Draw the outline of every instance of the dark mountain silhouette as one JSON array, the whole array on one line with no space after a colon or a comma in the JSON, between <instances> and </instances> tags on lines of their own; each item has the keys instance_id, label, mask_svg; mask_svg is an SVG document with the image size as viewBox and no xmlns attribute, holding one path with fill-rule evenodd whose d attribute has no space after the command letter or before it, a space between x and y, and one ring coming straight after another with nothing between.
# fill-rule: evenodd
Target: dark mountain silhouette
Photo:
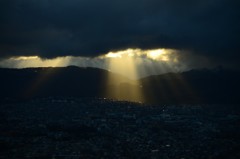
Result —
<instances>
[{"instance_id":1,"label":"dark mountain silhouette","mask_svg":"<svg viewBox=\"0 0 240 159\"><path fill-rule=\"evenodd\" d=\"M9 98L16 99L29 99L37 97L62 96L65 97L86 97L113 98L123 100L137 101L151 103L240 103L240 83L240 72L221 69L210 70L206 69L198 70L193 70L181 73L169 73L161 75L151 76L135 81L130 80L120 75L109 72L101 69L93 68L81 68L73 66L68 67L48 68L37 68L15 69L0 68L0 89L1 87L0 98L3 99ZM143 99L135 98L129 96L129 90L134 90L141 91L144 97ZM121 92L121 97L117 97L116 92ZM107 81L111 78L111 82Z\"/></svg>"},{"instance_id":2,"label":"dark mountain silhouette","mask_svg":"<svg viewBox=\"0 0 240 159\"><path fill-rule=\"evenodd\" d=\"M199 70L193 70L181 73L169 73L161 75L147 77L140 80L144 88L145 95L149 102L153 102L157 103L161 102L166 103L240 103L240 71L235 71L219 69L215 69L211 70L207 69L203 69Z\"/></svg>"},{"instance_id":3,"label":"dark mountain silhouette","mask_svg":"<svg viewBox=\"0 0 240 159\"><path fill-rule=\"evenodd\" d=\"M50 68L52 67L44 68L37 68L15 69L9 69L1 68L0 71L1 77L0 82L1 92L0 94L1 98L14 98L27 99L35 97L61 96L72 97L70 96L79 97L103 97L105 88L107 87L106 82L107 78L111 77L114 81L114 78L131 83L130 80L122 76L115 74L109 72L101 69L93 68L81 68L73 66L65 67Z\"/></svg>"}]
</instances>

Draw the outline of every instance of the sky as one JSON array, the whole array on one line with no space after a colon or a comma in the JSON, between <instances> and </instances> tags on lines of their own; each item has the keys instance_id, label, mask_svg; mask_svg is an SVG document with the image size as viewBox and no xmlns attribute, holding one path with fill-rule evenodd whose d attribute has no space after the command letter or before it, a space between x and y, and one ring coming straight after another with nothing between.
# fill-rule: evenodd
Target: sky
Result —
<instances>
[{"instance_id":1,"label":"sky","mask_svg":"<svg viewBox=\"0 0 240 159\"><path fill-rule=\"evenodd\" d=\"M239 35L240 25L239 16L240 18L240 2L237 0L184 0L182 1L176 0L71 0L0 0L0 67L22 67L55 66L75 65L85 67L97 67L111 70L117 68L113 71L131 76L131 72L127 72L123 69L116 69L123 67L123 63L129 61L134 64L140 76L170 72L183 71L196 68L213 67L220 65L226 67L239 68L239 47L240 39ZM109 66L109 61L114 61L119 66L111 67Z\"/></svg>"}]
</instances>

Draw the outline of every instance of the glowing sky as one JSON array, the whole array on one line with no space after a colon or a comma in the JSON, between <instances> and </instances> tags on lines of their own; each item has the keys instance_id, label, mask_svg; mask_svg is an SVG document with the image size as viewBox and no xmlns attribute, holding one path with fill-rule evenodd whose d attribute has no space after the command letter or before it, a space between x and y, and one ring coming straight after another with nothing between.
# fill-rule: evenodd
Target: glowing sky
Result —
<instances>
[{"instance_id":1,"label":"glowing sky","mask_svg":"<svg viewBox=\"0 0 240 159\"><path fill-rule=\"evenodd\" d=\"M37 56L18 56L4 59L0 61L0 67L16 68L37 67L62 67L66 66L73 65L81 67L92 67L105 69L128 77L134 79L150 75L156 74L160 74L170 72L179 72L188 70L194 68L199 68L207 66L209 67L214 66L209 60L203 57L195 55L191 55L190 53L178 50L161 48L157 49L147 50L129 48L129 49L117 51L113 51L106 53L106 54L91 58L90 57L72 56L59 57L51 59L44 59Z\"/></svg>"}]
</instances>

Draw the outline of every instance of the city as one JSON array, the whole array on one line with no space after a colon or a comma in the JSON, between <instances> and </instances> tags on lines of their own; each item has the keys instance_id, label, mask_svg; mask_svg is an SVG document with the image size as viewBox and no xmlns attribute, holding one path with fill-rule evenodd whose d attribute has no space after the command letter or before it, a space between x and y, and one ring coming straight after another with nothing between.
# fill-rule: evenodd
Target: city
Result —
<instances>
[{"instance_id":1,"label":"city","mask_svg":"<svg viewBox=\"0 0 240 159\"><path fill-rule=\"evenodd\" d=\"M240 119L240 111L236 111L236 106L232 105L183 105L152 105L123 101L119 101L97 98L72 98L48 97L19 102L7 101L1 103L0 120L0 158L62 158L66 159L85 158L161 158L165 159L172 158L186 159L189 158L237 158L240 156L239 150L240 144L240 127L239 123Z\"/></svg>"}]
</instances>

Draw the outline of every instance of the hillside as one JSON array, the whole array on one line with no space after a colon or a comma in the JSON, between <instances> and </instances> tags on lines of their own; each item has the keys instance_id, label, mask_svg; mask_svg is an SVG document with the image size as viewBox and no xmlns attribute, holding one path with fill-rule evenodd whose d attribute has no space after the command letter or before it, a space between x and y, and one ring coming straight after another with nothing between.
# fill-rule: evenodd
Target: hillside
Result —
<instances>
[{"instance_id":1,"label":"hillside","mask_svg":"<svg viewBox=\"0 0 240 159\"><path fill-rule=\"evenodd\" d=\"M179 73L169 73L155 76L151 76L141 79L142 84L146 95L146 99L152 102L183 103L187 102L188 103L240 103L240 96L239 92L240 88L240 72L236 71L224 70L213 70L203 69L201 70L192 70L187 72Z\"/></svg>"},{"instance_id":2,"label":"hillside","mask_svg":"<svg viewBox=\"0 0 240 159\"><path fill-rule=\"evenodd\" d=\"M73 66L68 67L46 68L7 69L3 68L0 69L1 80L0 78L0 86L1 90L0 95L1 99L9 98L18 99L29 99L37 97L47 97L51 96L60 97L86 97L109 98L115 99L151 103L215 103L240 103L240 93L238 93L240 89L240 73L236 71L222 70L209 70L205 69L199 70L193 70L181 73L170 73L159 75L146 77L137 81L134 81L120 75L109 72L105 70L94 68L81 68Z\"/></svg>"}]
</instances>

